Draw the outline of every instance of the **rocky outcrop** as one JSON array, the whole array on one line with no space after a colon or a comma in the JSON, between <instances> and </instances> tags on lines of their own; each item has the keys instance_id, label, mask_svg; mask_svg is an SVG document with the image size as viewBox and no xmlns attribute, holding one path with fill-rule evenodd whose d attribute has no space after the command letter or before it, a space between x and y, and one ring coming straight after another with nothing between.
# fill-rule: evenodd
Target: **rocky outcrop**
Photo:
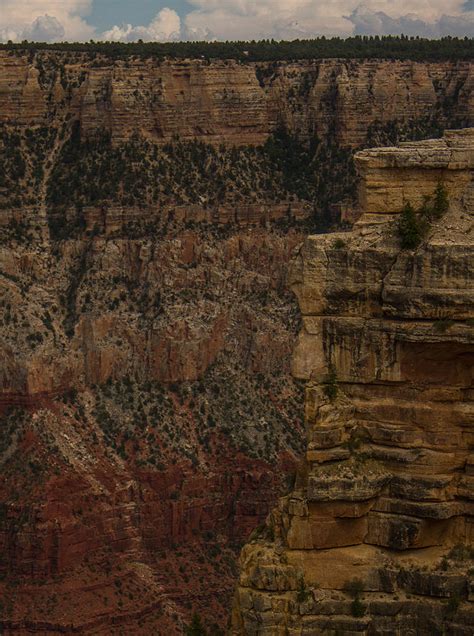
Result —
<instances>
[{"instance_id":1,"label":"rocky outcrop","mask_svg":"<svg viewBox=\"0 0 474 636\"><path fill-rule=\"evenodd\" d=\"M359 172L362 177L360 191L360 205L366 214L397 214L408 200L415 206L421 206L425 198L432 196L438 182L442 182L453 200L461 199L472 179L472 171L474 167L474 151L472 145L472 134L469 128L463 131L447 131L442 139L423 142L406 142L395 148L376 149L358 153L356 160ZM410 179L405 178L409 169Z\"/></svg>"},{"instance_id":2,"label":"rocky outcrop","mask_svg":"<svg viewBox=\"0 0 474 636\"><path fill-rule=\"evenodd\" d=\"M268 517L266 529L242 551L240 581L235 598L232 633L241 635L338 633L393 634L408 630L418 634L469 633L474 617L472 603L473 509L472 456L474 340L473 319L474 226L473 181L474 129L448 132L443 139L359 153L355 158L363 176L359 201L364 213L350 233L308 237L292 265L291 281L303 315L303 325L293 359L293 374L306 382L307 451L293 490ZM424 194L431 194L441 179L450 195L449 212L432 226L426 239L415 250L400 250L396 215L405 202L420 203Z\"/></svg>"},{"instance_id":3,"label":"rocky outcrop","mask_svg":"<svg viewBox=\"0 0 474 636\"><path fill-rule=\"evenodd\" d=\"M358 146L365 141L367 130L373 122L410 121L435 115L442 122L445 117L473 125L473 65L469 62L440 62L324 60L297 62L241 63L230 60L141 61L137 59L113 60L99 55L92 60L85 55L42 52L33 57L1 51L0 56L0 122L29 127L42 124L62 123L68 114L77 118L86 134L101 128L109 130L116 141L127 139L134 131L156 141L170 141L176 135L185 140L201 139L216 144L260 144L281 125L305 138L316 135L324 139L329 132L342 145Z\"/></svg>"}]
</instances>

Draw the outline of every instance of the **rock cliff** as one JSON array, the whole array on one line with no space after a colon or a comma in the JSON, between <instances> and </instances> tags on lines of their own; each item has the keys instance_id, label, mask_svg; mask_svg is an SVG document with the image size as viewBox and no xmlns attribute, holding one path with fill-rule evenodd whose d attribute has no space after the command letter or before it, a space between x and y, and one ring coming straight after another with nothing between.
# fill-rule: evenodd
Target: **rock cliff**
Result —
<instances>
[{"instance_id":1,"label":"rock cliff","mask_svg":"<svg viewBox=\"0 0 474 636\"><path fill-rule=\"evenodd\" d=\"M29 633L181 633L195 610L216 630L226 625L240 546L274 506L302 450L303 388L290 376L290 360L300 321L286 281L289 256L305 236L316 198L293 188L293 174L281 175L282 145L267 149L274 159L266 161L261 144L284 126L298 148L310 139L332 144L339 171L324 156L308 175L323 181L321 191L347 178L346 149L386 133L384 125L410 126L409 118L416 114L415 135L450 122L472 123L472 63L355 62L336 60L297 63L241 64L234 62L113 60L104 56L44 51L27 55L0 52L0 471L0 631L14 635Z\"/></svg>"},{"instance_id":2,"label":"rock cliff","mask_svg":"<svg viewBox=\"0 0 474 636\"><path fill-rule=\"evenodd\" d=\"M473 123L473 66L471 62L439 62L323 60L300 62L241 63L230 60L141 61L138 57L114 61L105 56L44 51L32 56L0 51L0 122L27 127L62 122L66 114L80 120L84 131L89 132L102 128L110 130L115 141L127 139L133 131L140 131L145 137L164 142L177 135L182 139L201 139L211 143L260 144L277 128L282 126L305 137L335 135L341 145L358 146L365 141L367 130L373 122L410 121L437 113L441 119L454 115L460 122Z\"/></svg>"},{"instance_id":3,"label":"rock cliff","mask_svg":"<svg viewBox=\"0 0 474 636\"><path fill-rule=\"evenodd\" d=\"M351 232L308 237L292 264L290 278L304 319L293 361L293 374L306 382L307 450L291 494L281 499L257 537L242 550L240 580L235 598L232 634L253 635L340 633L361 634L469 634L474 620L473 595L474 519L472 469L474 338L474 128L447 132L443 139L361 152L355 156L361 175L360 204L364 213ZM417 249L401 250L397 230L401 205L423 203L423 195L431 195L440 181L449 193L449 211L431 225L428 233Z\"/></svg>"},{"instance_id":4,"label":"rock cliff","mask_svg":"<svg viewBox=\"0 0 474 636\"><path fill-rule=\"evenodd\" d=\"M287 377L296 319L283 284L290 251L301 239L296 231L283 236L275 230L233 231L227 236L213 237L211 231L175 229L161 238L115 239L95 237L53 244L13 237L0 249L2 328L0 386L2 484L0 490L1 630L18 635L30 628L42 632L110 633L112 623L127 632L149 634L158 628L179 634L194 610L225 626L239 545L266 514L293 465L300 446L300 390Z\"/></svg>"}]
</instances>

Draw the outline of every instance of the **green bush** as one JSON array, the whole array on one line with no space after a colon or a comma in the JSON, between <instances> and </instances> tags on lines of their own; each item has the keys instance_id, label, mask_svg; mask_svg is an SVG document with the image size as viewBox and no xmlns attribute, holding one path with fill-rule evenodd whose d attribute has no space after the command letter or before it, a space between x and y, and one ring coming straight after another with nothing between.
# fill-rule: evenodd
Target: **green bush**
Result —
<instances>
[{"instance_id":1,"label":"green bush","mask_svg":"<svg viewBox=\"0 0 474 636\"><path fill-rule=\"evenodd\" d=\"M345 241L342 239L341 238L337 238L334 242L333 245L334 249L341 249L345 247L346 245Z\"/></svg>"},{"instance_id":2,"label":"green bush","mask_svg":"<svg viewBox=\"0 0 474 636\"><path fill-rule=\"evenodd\" d=\"M446 319L448 318L444 319L441 319L437 321L433 324L433 329L438 333L444 333L453 326L454 322L452 319Z\"/></svg>"},{"instance_id":3,"label":"green bush","mask_svg":"<svg viewBox=\"0 0 474 636\"><path fill-rule=\"evenodd\" d=\"M347 593L353 597L353 600L351 604L351 612L352 616L359 618L365 615L366 610L366 606L361 601L360 597L364 589L364 585L362 580L356 578L346 582L343 589Z\"/></svg>"},{"instance_id":4,"label":"green bush","mask_svg":"<svg viewBox=\"0 0 474 636\"><path fill-rule=\"evenodd\" d=\"M358 598L364 589L364 585L362 579L355 578L349 581L346 581L343 588L345 592L352 596L354 598Z\"/></svg>"},{"instance_id":5,"label":"green bush","mask_svg":"<svg viewBox=\"0 0 474 636\"><path fill-rule=\"evenodd\" d=\"M364 616L366 611L366 607L361 601L359 597L356 597L351 604L351 613L353 617L355 617L360 618Z\"/></svg>"},{"instance_id":6,"label":"green bush","mask_svg":"<svg viewBox=\"0 0 474 636\"><path fill-rule=\"evenodd\" d=\"M456 544L450 551L447 555L449 559L456 561L469 561L474 560L474 547L468 545L460 544Z\"/></svg>"},{"instance_id":7,"label":"green bush","mask_svg":"<svg viewBox=\"0 0 474 636\"><path fill-rule=\"evenodd\" d=\"M207 632L204 627L201 619L198 614L194 614L192 618L191 624L185 628L185 632L186 636L206 636Z\"/></svg>"},{"instance_id":8,"label":"green bush","mask_svg":"<svg viewBox=\"0 0 474 636\"><path fill-rule=\"evenodd\" d=\"M398 233L402 249L416 249L420 244L430 228L430 224L433 220L441 218L447 211L449 207L449 200L447 191L444 185L439 181L432 197L426 196L424 201L418 210L415 210L411 203L407 202L404 207L400 216L398 224Z\"/></svg>"},{"instance_id":9,"label":"green bush","mask_svg":"<svg viewBox=\"0 0 474 636\"><path fill-rule=\"evenodd\" d=\"M426 232L426 224L422 218L417 214L412 205L408 202L405 206L401 214L398 225L398 232L402 249L414 249L419 246Z\"/></svg>"},{"instance_id":10,"label":"green bush","mask_svg":"<svg viewBox=\"0 0 474 636\"><path fill-rule=\"evenodd\" d=\"M299 585L297 593L297 602L299 603L303 603L307 601L311 594L309 589L307 588L303 577L301 577L299 583Z\"/></svg>"}]
</instances>

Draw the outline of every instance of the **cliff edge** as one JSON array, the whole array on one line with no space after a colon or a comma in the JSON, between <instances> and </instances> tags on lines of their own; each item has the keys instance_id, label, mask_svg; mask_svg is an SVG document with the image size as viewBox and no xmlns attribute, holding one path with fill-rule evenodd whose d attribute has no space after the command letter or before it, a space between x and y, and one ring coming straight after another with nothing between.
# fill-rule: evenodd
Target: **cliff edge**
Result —
<instances>
[{"instance_id":1,"label":"cliff edge","mask_svg":"<svg viewBox=\"0 0 474 636\"><path fill-rule=\"evenodd\" d=\"M309 236L294 259L290 279L302 312L303 324L293 361L293 374L306 382L305 410L308 447L291 492L269 516L266 523L242 551L240 580L235 596L231 634L238 635L343 634L469 634L474 622L473 540L474 532L473 378L474 374L474 129L447 132L443 139L360 152L355 157L362 179L359 201L363 214L350 233ZM441 186L450 203L447 210L425 222L416 249L401 249L401 210L415 218L430 206L429 199Z\"/></svg>"}]
</instances>

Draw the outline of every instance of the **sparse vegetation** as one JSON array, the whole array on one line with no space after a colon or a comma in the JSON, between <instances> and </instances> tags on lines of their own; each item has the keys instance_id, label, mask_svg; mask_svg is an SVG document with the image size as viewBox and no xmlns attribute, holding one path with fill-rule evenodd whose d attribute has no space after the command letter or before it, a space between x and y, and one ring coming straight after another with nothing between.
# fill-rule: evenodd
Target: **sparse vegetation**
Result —
<instances>
[{"instance_id":1,"label":"sparse vegetation","mask_svg":"<svg viewBox=\"0 0 474 636\"><path fill-rule=\"evenodd\" d=\"M201 618L198 614L194 614L191 621L190 625L186 627L185 632L186 636L207 636L207 632L202 622Z\"/></svg>"},{"instance_id":2,"label":"sparse vegetation","mask_svg":"<svg viewBox=\"0 0 474 636\"><path fill-rule=\"evenodd\" d=\"M302 575L299 581L299 585L296 598L298 603L303 603L307 601L310 597L311 596L311 592L307 587L303 576Z\"/></svg>"},{"instance_id":3,"label":"sparse vegetation","mask_svg":"<svg viewBox=\"0 0 474 636\"><path fill-rule=\"evenodd\" d=\"M94 415L104 434L104 441L125 459L141 467L152 465L159 468L170 462L171 457L184 459L195 465L213 453L241 452L256 459L274 460L283 448L292 448L296 454L302 451L302 439L299 428L291 424L292 418L302 407L303 397L286 398L284 410L268 397L282 390L284 381L277 376L271 382L263 377L257 379L257 384L241 370L229 371L218 366L210 371L203 379L193 383L184 383L168 386L153 382L141 384L129 377L97 388ZM271 541L271 529L266 529L266 537ZM188 443L192 439L192 448Z\"/></svg>"},{"instance_id":4,"label":"sparse vegetation","mask_svg":"<svg viewBox=\"0 0 474 636\"><path fill-rule=\"evenodd\" d=\"M440 319L433 323L433 330L438 333L446 333L454 324L454 320L447 318L442 318L444 319Z\"/></svg>"},{"instance_id":5,"label":"sparse vegetation","mask_svg":"<svg viewBox=\"0 0 474 636\"><path fill-rule=\"evenodd\" d=\"M64 145L52 172L47 194L50 228L54 238L68 238L85 229L84 208L114 201L126 207L146 209L158 205L191 205L197 202L203 208L240 202L288 202L290 219L292 202L305 202L314 207L314 223L324 230L330 223L330 206L355 194L355 173L351 151L340 147L332 141L325 141L315 138L308 144L281 128L262 146L218 147L199 141L180 141L177 137L173 142L160 146L136 135L121 144L112 144L110 134L101 130L94 136L82 140L79 125L75 124L68 139ZM133 228L127 228L127 233L133 232Z\"/></svg>"},{"instance_id":6,"label":"sparse vegetation","mask_svg":"<svg viewBox=\"0 0 474 636\"><path fill-rule=\"evenodd\" d=\"M334 249L343 249L346 245L345 241L343 239L339 238L336 238L333 244Z\"/></svg>"},{"instance_id":7,"label":"sparse vegetation","mask_svg":"<svg viewBox=\"0 0 474 636\"><path fill-rule=\"evenodd\" d=\"M24 129L6 124L0 124L0 209L10 208L15 209L27 205L37 205L37 196L35 196L35 190L41 182L44 176L44 162L54 142L57 132L53 126L42 126Z\"/></svg>"},{"instance_id":8,"label":"sparse vegetation","mask_svg":"<svg viewBox=\"0 0 474 636\"><path fill-rule=\"evenodd\" d=\"M351 606L351 612L352 616L360 618L365 615L366 610L366 606L361 602L361 596L364 590L364 584L362 580L356 578L346 582L344 586L344 591L350 595L353 599Z\"/></svg>"},{"instance_id":9,"label":"sparse vegetation","mask_svg":"<svg viewBox=\"0 0 474 636\"><path fill-rule=\"evenodd\" d=\"M450 559L457 562L468 562L474 560L474 546L462 544L457 544L450 550L447 556L449 560Z\"/></svg>"},{"instance_id":10,"label":"sparse vegetation","mask_svg":"<svg viewBox=\"0 0 474 636\"><path fill-rule=\"evenodd\" d=\"M427 225L426 220L416 213L411 203L407 203L404 208L401 214L398 226L398 231L400 239L400 245L402 249L416 249L421 243L427 231Z\"/></svg>"},{"instance_id":11,"label":"sparse vegetation","mask_svg":"<svg viewBox=\"0 0 474 636\"><path fill-rule=\"evenodd\" d=\"M448 195L445 187L442 183L438 183L433 197L427 197L421 207L416 211L411 203L407 202L402 211L398 224L398 233L400 241L400 245L402 249L416 249L421 243L426 236L433 221L440 218L447 212L449 205Z\"/></svg>"},{"instance_id":12,"label":"sparse vegetation","mask_svg":"<svg viewBox=\"0 0 474 636\"><path fill-rule=\"evenodd\" d=\"M396 146L405 141L417 141L425 139L432 139L441 137L445 127L454 128L463 127L464 122L455 118L449 118L449 112L445 112L449 120L446 125L442 125L442 119L438 113L424 116L406 121L399 119L395 119L383 122L377 120L370 124L368 129L366 145L368 147Z\"/></svg>"}]
</instances>

